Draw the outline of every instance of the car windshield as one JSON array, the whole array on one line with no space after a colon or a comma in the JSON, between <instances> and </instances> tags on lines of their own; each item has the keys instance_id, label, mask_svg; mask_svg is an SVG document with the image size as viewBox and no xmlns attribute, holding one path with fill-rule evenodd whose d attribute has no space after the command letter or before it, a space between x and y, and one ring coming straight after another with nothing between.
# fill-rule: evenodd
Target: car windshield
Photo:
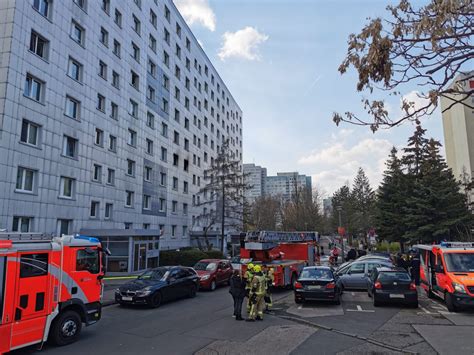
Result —
<instances>
[{"instance_id":1,"label":"car windshield","mask_svg":"<svg viewBox=\"0 0 474 355\"><path fill-rule=\"evenodd\" d=\"M445 253L445 259L448 272L474 272L474 253Z\"/></svg>"},{"instance_id":2,"label":"car windshield","mask_svg":"<svg viewBox=\"0 0 474 355\"><path fill-rule=\"evenodd\" d=\"M217 264L213 262L201 262L203 261L196 263L194 267L195 270L206 271L212 271L216 269L217 268Z\"/></svg>"},{"instance_id":3,"label":"car windshield","mask_svg":"<svg viewBox=\"0 0 474 355\"><path fill-rule=\"evenodd\" d=\"M146 271L137 278L140 280L164 280L168 274L169 273L167 269L163 268L159 268L155 269L151 269Z\"/></svg>"},{"instance_id":4,"label":"car windshield","mask_svg":"<svg viewBox=\"0 0 474 355\"><path fill-rule=\"evenodd\" d=\"M402 272L383 272L379 274L378 280L382 282L401 281L410 281L411 279L408 273Z\"/></svg>"},{"instance_id":5,"label":"car windshield","mask_svg":"<svg viewBox=\"0 0 474 355\"><path fill-rule=\"evenodd\" d=\"M300 276L301 279L332 279L333 277L332 273L330 270L322 269L303 269Z\"/></svg>"}]
</instances>

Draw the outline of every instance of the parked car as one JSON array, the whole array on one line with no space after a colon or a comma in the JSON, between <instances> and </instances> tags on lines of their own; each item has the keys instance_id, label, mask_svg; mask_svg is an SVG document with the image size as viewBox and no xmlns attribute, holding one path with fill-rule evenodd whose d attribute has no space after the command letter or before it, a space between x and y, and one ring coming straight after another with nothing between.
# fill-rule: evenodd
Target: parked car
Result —
<instances>
[{"instance_id":1,"label":"parked car","mask_svg":"<svg viewBox=\"0 0 474 355\"><path fill-rule=\"evenodd\" d=\"M199 276L192 268L179 266L165 266L147 270L136 279L126 283L118 288L115 293L115 298L116 302L122 305L127 304L146 304L154 308L159 307L164 301L168 301L184 297L195 297L199 287Z\"/></svg>"},{"instance_id":2,"label":"parked car","mask_svg":"<svg viewBox=\"0 0 474 355\"><path fill-rule=\"evenodd\" d=\"M367 261L378 261L380 260L387 263L393 264L393 263L392 259L388 256L376 254L369 254L361 257L355 260L350 260L340 265L336 270L337 271L343 270L343 269L354 262Z\"/></svg>"},{"instance_id":3,"label":"parked car","mask_svg":"<svg viewBox=\"0 0 474 355\"><path fill-rule=\"evenodd\" d=\"M207 289L213 291L221 284L230 284L230 279L233 273L233 269L229 260L221 259L205 259L201 260L194 265L194 269L197 273L200 279L200 288Z\"/></svg>"},{"instance_id":4,"label":"parked car","mask_svg":"<svg viewBox=\"0 0 474 355\"><path fill-rule=\"evenodd\" d=\"M331 268L324 266L312 266L310 267L304 267L301 272L294 286L294 295L296 303L302 303L307 300L321 300L332 301L340 305L341 290L338 284L335 276Z\"/></svg>"},{"instance_id":5,"label":"parked car","mask_svg":"<svg viewBox=\"0 0 474 355\"><path fill-rule=\"evenodd\" d=\"M337 270L336 274L338 277L338 281L340 289L361 289L366 290L367 286L368 276L374 268L383 266L388 267L393 267L393 264L391 262L381 259L369 259L361 261L357 260L347 265L343 268Z\"/></svg>"},{"instance_id":6,"label":"parked car","mask_svg":"<svg viewBox=\"0 0 474 355\"><path fill-rule=\"evenodd\" d=\"M378 306L383 303L403 303L414 307L418 307L418 298L417 289L409 274L405 269L396 267L389 268L385 267L380 267L373 270L368 280L368 295L373 298L373 302L374 306Z\"/></svg>"}]
</instances>

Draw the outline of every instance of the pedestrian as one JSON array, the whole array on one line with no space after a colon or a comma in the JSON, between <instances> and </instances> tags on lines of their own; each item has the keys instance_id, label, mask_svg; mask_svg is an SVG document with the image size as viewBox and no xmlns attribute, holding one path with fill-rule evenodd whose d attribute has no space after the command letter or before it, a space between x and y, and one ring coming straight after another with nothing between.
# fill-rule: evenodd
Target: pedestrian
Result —
<instances>
[{"instance_id":1,"label":"pedestrian","mask_svg":"<svg viewBox=\"0 0 474 355\"><path fill-rule=\"evenodd\" d=\"M338 248L335 245L334 247L331 252L332 252L333 260L334 260L334 264L337 265L338 260L339 252Z\"/></svg>"},{"instance_id":2,"label":"pedestrian","mask_svg":"<svg viewBox=\"0 0 474 355\"><path fill-rule=\"evenodd\" d=\"M355 260L357 256L357 253L355 249L353 248L351 248L347 254L346 261L353 260Z\"/></svg>"},{"instance_id":3,"label":"pedestrian","mask_svg":"<svg viewBox=\"0 0 474 355\"><path fill-rule=\"evenodd\" d=\"M254 275L251 283L250 296L251 309L249 314L249 318L245 319L248 321L263 320L264 298L266 291L266 281L261 269L260 265L254 265Z\"/></svg>"},{"instance_id":4,"label":"pedestrian","mask_svg":"<svg viewBox=\"0 0 474 355\"><path fill-rule=\"evenodd\" d=\"M246 286L245 289L246 293L245 294L247 298L247 304L246 306L248 315L250 312L251 307L250 296L251 283L254 275L254 266L251 262L247 265L247 269L245 275Z\"/></svg>"},{"instance_id":5,"label":"pedestrian","mask_svg":"<svg viewBox=\"0 0 474 355\"><path fill-rule=\"evenodd\" d=\"M233 274L230 280L230 288L229 293L232 295L234 303L234 313L235 319L239 321L243 319L241 314L243 299L244 301L246 290L246 281L242 278L239 270L234 270Z\"/></svg>"}]
</instances>

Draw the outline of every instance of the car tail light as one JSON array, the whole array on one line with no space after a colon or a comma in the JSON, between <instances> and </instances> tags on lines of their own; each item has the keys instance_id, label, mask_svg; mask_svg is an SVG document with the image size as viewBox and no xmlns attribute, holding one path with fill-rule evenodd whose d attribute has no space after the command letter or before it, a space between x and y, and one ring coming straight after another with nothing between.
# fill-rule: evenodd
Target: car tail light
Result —
<instances>
[{"instance_id":1,"label":"car tail light","mask_svg":"<svg viewBox=\"0 0 474 355\"><path fill-rule=\"evenodd\" d=\"M410 286L410 290L416 290L417 288L416 289L416 284L415 283L411 283Z\"/></svg>"},{"instance_id":2,"label":"car tail light","mask_svg":"<svg viewBox=\"0 0 474 355\"><path fill-rule=\"evenodd\" d=\"M299 282L295 282L294 287L296 289L302 289L303 287L303 285Z\"/></svg>"},{"instance_id":3,"label":"car tail light","mask_svg":"<svg viewBox=\"0 0 474 355\"><path fill-rule=\"evenodd\" d=\"M377 281L374 285L375 288L378 289L382 289L382 284L381 283Z\"/></svg>"},{"instance_id":4,"label":"car tail light","mask_svg":"<svg viewBox=\"0 0 474 355\"><path fill-rule=\"evenodd\" d=\"M332 283L328 283L326 286L327 289L334 289L336 285L334 282L330 282Z\"/></svg>"}]
</instances>

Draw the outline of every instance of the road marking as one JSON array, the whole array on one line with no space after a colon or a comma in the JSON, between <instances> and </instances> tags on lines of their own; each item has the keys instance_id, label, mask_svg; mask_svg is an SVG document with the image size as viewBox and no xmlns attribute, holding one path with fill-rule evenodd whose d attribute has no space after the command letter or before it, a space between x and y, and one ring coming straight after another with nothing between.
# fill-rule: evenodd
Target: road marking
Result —
<instances>
[{"instance_id":1,"label":"road marking","mask_svg":"<svg viewBox=\"0 0 474 355\"><path fill-rule=\"evenodd\" d=\"M301 304L299 307L298 305L298 309L301 310L302 308Z\"/></svg>"},{"instance_id":2,"label":"road marking","mask_svg":"<svg viewBox=\"0 0 474 355\"><path fill-rule=\"evenodd\" d=\"M363 310L361 306L359 305L356 306L357 309L346 309L346 311L353 312L365 312L372 313L376 311L374 310Z\"/></svg>"},{"instance_id":3,"label":"road marking","mask_svg":"<svg viewBox=\"0 0 474 355\"><path fill-rule=\"evenodd\" d=\"M421 306L419 306L424 312L426 314L436 314L429 311L425 308ZM418 312L418 314L423 314L423 312Z\"/></svg>"}]
</instances>

